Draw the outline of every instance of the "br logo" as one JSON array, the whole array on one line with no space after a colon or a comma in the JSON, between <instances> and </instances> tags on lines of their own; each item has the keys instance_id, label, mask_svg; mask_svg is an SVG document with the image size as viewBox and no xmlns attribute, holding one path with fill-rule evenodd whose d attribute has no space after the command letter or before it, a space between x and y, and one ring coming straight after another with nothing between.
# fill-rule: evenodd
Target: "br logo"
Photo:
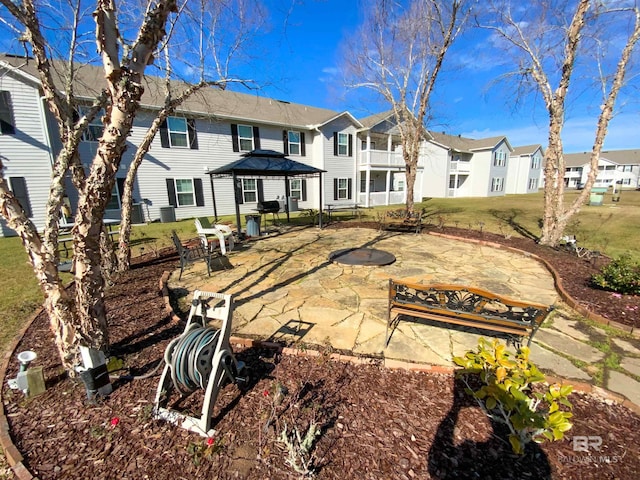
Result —
<instances>
[{"instance_id":1,"label":"br logo","mask_svg":"<svg viewBox=\"0 0 640 480\"><path fill-rule=\"evenodd\" d=\"M602 444L602 438L599 436L573 436L573 451L587 452L590 450L594 450L599 451Z\"/></svg>"}]
</instances>

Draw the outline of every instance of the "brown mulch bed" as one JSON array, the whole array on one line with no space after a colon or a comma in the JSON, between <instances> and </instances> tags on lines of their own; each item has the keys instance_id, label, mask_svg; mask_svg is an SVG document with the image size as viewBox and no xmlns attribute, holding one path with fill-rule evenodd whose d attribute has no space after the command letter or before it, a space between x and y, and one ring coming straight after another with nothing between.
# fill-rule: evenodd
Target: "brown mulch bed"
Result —
<instances>
[{"instance_id":1,"label":"brown mulch bed","mask_svg":"<svg viewBox=\"0 0 640 480\"><path fill-rule=\"evenodd\" d=\"M238 478L260 479L300 478L287 463L287 454L278 437L285 427L304 433L312 420L320 426L311 463L319 479L407 479L452 478L487 479L556 478L579 479L601 478L635 479L640 468L640 417L622 406L585 394L572 394L574 426L564 441L532 446L523 457L515 457L500 437L500 428L492 424L467 396L452 375L391 371L376 364L356 365L331 361L326 354L315 358L283 356L272 350L256 348L235 349L236 356L249 366L250 382L245 391L228 384L221 393L214 412L217 432L210 447L203 438L152 418L151 411L160 373L141 379L124 378L114 381L114 392L106 399L93 403L87 402L84 387L66 377L61 369L44 314L38 316L15 351L34 349L39 355L34 365L43 366L48 388L44 394L29 401L3 384L3 398L12 436L29 470L41 479L64 478L143 479ZM113 354L124 358L130 376L143 376L159 365L168 342L181 333L184 325L171 322L157 288L161 272L177 267L175 256L137 265L108 290L107 300ZM602 436L601 450L573 451L572 436ZM179 409L196 413L202 408L203 392L199 391L179 402ZM12 359L6 378L15 377L19 365ZM591 302L591 294L580 300Z\"/></svg>"}]
</instances>

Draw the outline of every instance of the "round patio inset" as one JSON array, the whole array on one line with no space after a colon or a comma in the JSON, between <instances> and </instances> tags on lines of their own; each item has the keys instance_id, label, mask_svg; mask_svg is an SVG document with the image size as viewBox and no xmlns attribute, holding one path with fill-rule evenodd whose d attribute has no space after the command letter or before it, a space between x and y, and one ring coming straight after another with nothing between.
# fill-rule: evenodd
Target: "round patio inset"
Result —
<instances>
[{"instance_id":1,"label":"round patio inset","mask_svg":"<svg viewBox=\"0 0 640 480\"><path fill-rule=\"evenodd\" d=\"M328 257L330 261L337 263L348 265L369 266L381 266L388 265L396 261L396 259L394 255L386 251L368 248L347 248L331 252Z\"/></svg>"}]
</instances>

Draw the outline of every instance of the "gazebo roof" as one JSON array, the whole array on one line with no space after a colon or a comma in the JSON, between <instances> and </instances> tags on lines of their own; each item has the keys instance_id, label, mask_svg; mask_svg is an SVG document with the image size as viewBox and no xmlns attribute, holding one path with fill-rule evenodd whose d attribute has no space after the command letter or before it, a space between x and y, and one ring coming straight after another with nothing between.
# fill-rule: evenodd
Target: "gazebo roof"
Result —
<instances>
[{"instance_id":1,"label":"gazebo roof","mask_svg":"<svg viewBox=\"0 0 640 480\"><path fill-rule=\"evenodd\" d=\"M211 170L205 171L206 174L217 177L235 176L276 177L303 176L312 177L326 171L288 158L284 154L273 150L254 150L242 155L243 158L221 167Z\"/></svg>"}]
</instances>

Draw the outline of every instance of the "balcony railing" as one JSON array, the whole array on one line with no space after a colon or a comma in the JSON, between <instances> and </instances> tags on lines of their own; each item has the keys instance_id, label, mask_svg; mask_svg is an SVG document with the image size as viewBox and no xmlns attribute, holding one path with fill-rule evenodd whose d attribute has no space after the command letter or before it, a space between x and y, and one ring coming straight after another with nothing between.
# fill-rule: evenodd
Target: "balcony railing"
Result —
<instances>
[{"instance_id":1,"label":"balcony railing","mask_svg":"<svg viewBox=\"0 0 640 480\"><path fill-rule=\"evenodd\" d=\"M379 150L365 150L360 152L360 164L363 165L388 166L403 167L405 164L404 160L400 152L391 152Z\"/></svg>"},{"instance_id":2,"label":"balcony railing","mask_svg":"<svg viewBox=\"0 0 640 480\"><path fill-rule=\"evenodd\" d=\"M451 167L450 171L452 172L463 173L470 173L471 171L471 162L469 161L451 161L450 165Z\"/></svg>"}]
</instances>

